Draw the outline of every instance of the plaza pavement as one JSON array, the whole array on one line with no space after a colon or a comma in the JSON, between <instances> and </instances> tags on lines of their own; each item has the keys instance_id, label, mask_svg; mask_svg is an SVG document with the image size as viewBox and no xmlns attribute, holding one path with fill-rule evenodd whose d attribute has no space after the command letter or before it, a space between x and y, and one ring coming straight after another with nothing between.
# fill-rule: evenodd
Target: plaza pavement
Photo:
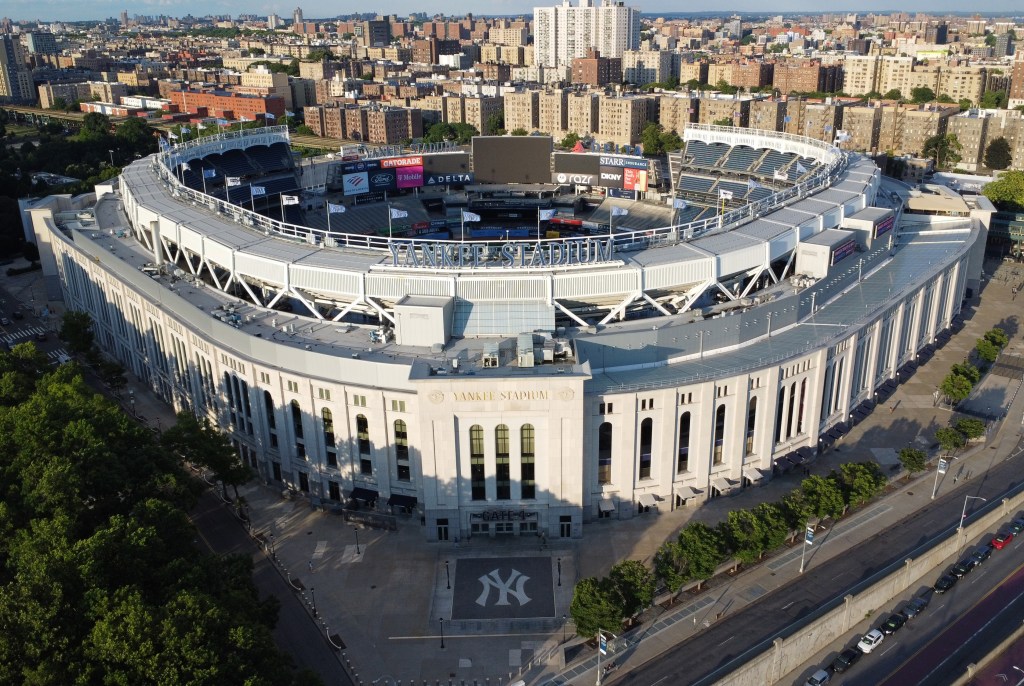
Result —
<instances>
[{"instance_id":1,"label":"plaza pavement","mask_svg":"<svg viewBox=\"0 0 1024 686\"><path fill-rule=\"evenodd\" d=\"M620 559L637 559L649 563L657 548L691 519L717 523L731 510L776 500L799 484L801 476L796 471L754 488L695 507L642 515L628 521L602 520L585 524L583 540L474 539L470 542L427 543L419 517L399 517L397 532L359 527L357 531L340 516L312 509L307 501L284 499L282 491L254 481L239 489L249 505L253 533L272 543L279 573L296 587L294 599L310 611L315 600L321 629L346 647L337 654L360 684L507 684L518 677L537 684L593 680L593 650L581 649L570 622L564 624L576 579L603 575ZM1015 283L1011 265L988 264L995 274L974 303L962 330L900 386L888 400L812 464L811 473L825 474L845 461L877 460L886 468L899 448L909 444L931 449L934 430L950 422L950 410L935 406L933 394L952 364L962 361L982 333L996 324L1011 324L1010 354L1024 354L1011 288ZM787 581L799 570L799 554L795 548L742 573L689 602L680 603L669 612L651 611L639 633L645 637L619 662L627 667L650 659L726 612L731 612ZM930 471L839 524L809 553L807 565L813 565L895 524L930 498L935 471ZM486 599L492 610L501 588L480 581L491 559L498 579L514 594L510 569L525 558L552 598L536 605L538 617L526 611L517 619L489 619L470 616L482 588L495 591ZM962 456L939 482L940 494L958 486L954 481L978 474L1016 448L1019 439L1024 396L1009 389L1013 404L1000 428ZM133 379L129 383L140 418L155 429L173 423L173 412ZM7 290L37 306L46 300L38 274L4 278ZM253 556L270 556L270 546L253 541ZM50 303L50 310L59 315L59 303Z\"/></svg>"}]
</instances>

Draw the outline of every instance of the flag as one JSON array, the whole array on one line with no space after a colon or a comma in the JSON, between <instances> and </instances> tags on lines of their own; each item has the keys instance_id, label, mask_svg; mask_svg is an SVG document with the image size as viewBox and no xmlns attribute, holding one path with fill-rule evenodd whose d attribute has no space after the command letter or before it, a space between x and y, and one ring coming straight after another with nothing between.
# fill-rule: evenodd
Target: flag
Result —
<instances>
[{"instance_id":1,"label":"flag","mask_svg":"<svg viewBox=\"0 0 1024 686\"><path fill-rule=\"evenodd\" d=\"M265 187L261 186L250 186L251 196L265 196L266 192Z\"/></svg>"},{"instance_id":2,"label":"flag","mask_svg":"<svg viewBox=\"0 0 1024 686\"><path fill-rule=\"evenodd\" d=\"M166 139L165 140L162 136L158 138L158 143L161 150L167 150L169 147L169 145Z\"/></svg>"},{"instance_id":3,"label":"flag","mask_svg":"<svg viewBox=\"0 0 1024 686\"><path fill-rule=\"evenodd\" d=\"M284 114L288 117L293 117L295 113L291 111L286 110Z\"/></svg>"},{"instance_id":4,"label":"flag","mask_svg":"<svg viewBox=\"0 0 1024 686\"><path fill-rule=\"evenodd\" d=\"M186 162L187 163L182 163L181 167L183 171L191 171L191 166Z\"/></svg>"},{"instance_id":5,"label":"flag","mask_svg":"<svg viewBox=\"0 0 1024 686\"><path fill-rule=\"evenodd\" d=\"M552 219L556 214L556 209L543 209L539 211L539 221L546 221Z\"/></svg>"},{"instance_id":6,"label":"flag","mask_svg":"<svg viewBox=\"0 0 1024 686\"><path fill-rule=\"evenodd\" d=\"M213 168L208 169L204 168L203 173L204 178L215 178L217 173L216 169L211 169Z\"/></svg>"},{"instance_id":7,"label":"flag","mask_svg":"<svg viewBox=\"0 0 1024 686\"><path fill-rule=\"evenodd\" d=\"M748 192L760 188L764 187L753 179L748 179L747 186Z\"/></svg>"},{"instance_id":8,"label":"flag","mask_svg":"<svg viewBox=\"0 0 1024 686\"><path fill-rule=\"evenodd\" d=\"M610 213L612 217L619 216L623 216L628 215L629 211L625 208L613 206Z\"/></svg>"},{"instance_id":9,"label":"flag","mask_svg":"<svg viewBox=\"0 0 1024 686\"><path fill-rule=\"evenodd\" d=\"M189 128L184 126L180 128L180 133L183 134L189 133L192 130Z\"/></svg>"},{"instance_id":10,"label":"flag","mask_svg":"<svg viewBox=\"0 0 1024 686\"><path fill-rule=\"evenodd\" d=\"M827 123L824 127L824 131L827 132L831 131L832 130L832 126L828 124Z\"/></svg>"},{"instance_id":11,"label":"flag","mask_svg":"<svg viewBox=\"0 0 1024 686\"><path fill-rule=\"evenodd\" d=\"M241 186L241 181L240 177L225 177L225 183L227 187Z\"/></svg>"},{"instance_id":12,"label":"flag","mask_svg":"<svg viewBox=\"0 0 1024 686\"><path fill-rule=\"evenodd\" d=\"M787 181L789 176L783 171L778 169L773 172L773 178L778 181Z\"/></svg>"},{"instance_id":13,"label":"flag","mask_svg":"<svg viewBox=\"0 0 1024 686\"><path fill-rule=\"evenodd\" d=\"M216 123L220 126L226 126L230 124L231 122L227 120L222 118L217 118Z\"/></svg>"},{"instance_id":14,"label":"flag","mask_svg":"<svg viewBox=\"0 0 1024 686\"><path fill-rule=\"evenodd\" d=\"M265 119L276 120L276 115L268 112L264 114Z\"/></svg>"},{"instance_id":15,"label":"flag","mask_svg":"<svg viewBox=\"0 0 1024 686\"><path fill-rule=\"evenodd\" d=\"M399 219L408 217L408 212L398 209L390 208L390 219Z\"/></svg>"},{"instance_id":16,"label":"flag","mask_svg":"<svg viewBox=\"0 0 1024 686\"><path fill-rule=\"evenodd\" d=\"M281 195L281 201L282 205L298 205L300 201L298 196Z\"/></svg>"},{"instance_id":17,"label":"flag","mask_svg":"<svg viewBox=\"0 0 1024 686\"><path fill-rule=\"evenodd\" d=\"M177 139L178 137L177 133L176 135L173 131L168 134L171 139Z\"/></svg>"},{"instance_id":18,"label":"flag","mask_svg":"<svg viewBox=\"0 0 1024 686\"><path fill-rule=\"evenodd\" d=\"M803 174L807 172L808 171L800 162L796 162L796 170L799 174Z\"/></svg>"},{"instance_id":19,"label":"flag","mask_svg":"<svg viewBox=\"0 0 1024 686\"><path fill-rule=\"evenodd\" d=\"M199 130L203 130L207 128L203 123L204 122L200 122L196 125Z\"/></svg>"},{"instance_id":20,"label":"flag","mask_svg":"<svg viewBox=\"0 0 1024 686\"><path fill-rule=\"evenodd\" d=\"M482 219L480 215L469 211L463 210L462 213L462 220L466 222L478 222Z\"/></svg>"},{"instance_id":21,"label":"flag","mask_svg":"<svg viewBox=\"0 0 1024 686\"><path fill-rule=\"evenodd\" d=\"M733 200L733 192L730 190L719 188L719 199L724 200Z\"/></svg>"},{"instance_id":22,"label":"flag","mask_svg":"<svg viewBox=\"0 0 1024 686\"><path fill-rule=\"evenodd\" d=\"M333 204L328 202L327 205L328 213L342 213L346 212L346 208L344 204Z\"/></svg>"},{"instance_id":23,"label":"flag","mask_svg":"<svg viewBox=\"0 0 1024 686\"><path fill-rule=\"evenodd\" d=\"M246 122L253 121L244 116L240 116L239 121L242 122Z\"/></svg>"},{"instance_id":24,"label":"flag","mask_svg":"<svg viewBox=\"0 0 1024 686\"><path fill-rule=\"evenodd\" d=\"M785 117L784 115L783 122L786 123L790 123L791 121L791 117L787 115Z\"/></svg>"},{"instance_id":25,"label":"flag","mask_svg":"<svg viewBox=\"0 0 1024 686\"><path fill-rule=\"evenodd\" d=\"M685 209L689 206L686 200L681 198L675 198L673 201L673 208L679 210Z\"/></svg>"}]
</instances>

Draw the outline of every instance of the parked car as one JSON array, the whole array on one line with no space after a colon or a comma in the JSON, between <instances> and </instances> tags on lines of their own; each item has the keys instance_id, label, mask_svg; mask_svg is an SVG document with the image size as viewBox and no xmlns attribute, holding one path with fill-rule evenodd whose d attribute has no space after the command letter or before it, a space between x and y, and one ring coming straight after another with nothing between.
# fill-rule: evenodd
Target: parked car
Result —
<instances>
[{"instance_id":1,"label":"parked car","mask_svg":"<svg viewBox=\"0 0 1024 686\"><path fill-rule=\"evenodd\" d=\"M805 681L805 686L822 686L829 683L831 680L831 674L825 670L818 670Z\"/></svg>"},{"instance_id":2,"label":"parked car","mask_svg":"<svg viewBox=\"0 0 1024 686\"><path fill-rule=\"evenodd\" d=\"M1024 517L1018 517L1011 521L1008 526L1009 530L1013 532L1015 535L1021 533L1021 531L1024 531Z\"/></svg>"},{"instance_id":3,"label":"parked car","mask_svg":"<svg viewBox=\"0 0 1024 686\"><path fill-rule=\"evenodd\" d=\"M911 600L901 609L901 613L909 620L914 618L926 609L929 603L929 599L925 596L918 596Z\"/></svg>"},{"instance_id":4,"label":"parked car","mask_svg":"<svg viewBox=\"0 0 1024 686\"><path fill-rule=\"evenodd\" d=\"M934 585L934 591L939 594L942 594L950 590L957 582L958 578L950 574L945 574L936 581Z\"/></svg>"},{"instance_id":5,"label":"parked car","mask_svg":"<svg viewBox=\"0 0 1024 686\"><path fill-rule=\"evenodd\" d=\"M987 544L985 545L979 546L971 553L970 558L974 560L977 566L979 565L991 557L992 547Z\"/></svg>"},{"instance_id":6,"label":"parked car","mask_svg":"<svg viewBox=\"0 0 1024 686\"><path fill-rule=\"evenodd\" d=\"M11 320L5 317L0 317L0 325L4 326L8 326L11 325Z\"/></svg>"},{"instance_id":7,"label":"parked car","mask_svg":"<svg viewBox=\"0 0 1024 686\"><path fill-rule=\"evenodd\" d=\"M899 613L892 613L879 628L883 634L888 635L894 634L898 631L905 625L907 618Z\"/></svg>"},{"instance_id":8,"label":"parked car","mask_svg":"<svg viewBox=\"0 0 1024 686\"><path fill-rule=\"evenodd\" d=\"M48 338L46 334L41 332L42 333L37 333L35 336L35 340L39 342L44 342L48 340Z\"/></svg>"},{"instance_id":9,"label":"parked car","mask_svg":"<svg viewBox=\"0 0 1024 686\"><path fill-rule=\"evenodd\" d=\"M878 646L885 638L881 631L874 629L864 634L856 646L863 654L868 654Z\"/></svg>"},{"instance_id":10,"label":"parked car","mask_svg":"<svg viewBox=\"0 0 1024 686\"><path fill-rule=\"evenodd\" d=\"M998 550L1002 550L1006 546L1014 539L1014 534L1009 531L1001 531L992 539L991 543L994 548Z\"/></svg>"},{"instance_id":11,"label":"parked car","mask_svg":"<svg viewBox=\"0 0 1024 686\"><path fill-rule=\"evenodd\" d=\"M836 657L831 666L835 673L840 673L844 672L853 666L859 659L863 653L856 649L850 648L843 651Z\"/></svg>"},{"instance_id":12,"label":"parked car","mask_svg":"<svg viewBox=\"0 0 1024 686\"><path fill-rule=\"evenodd\" d=\"M951 567L949 573L955 576L959 579L967 575L978 563L969 557L960 561Z\"/></svg>"}]
</instances>

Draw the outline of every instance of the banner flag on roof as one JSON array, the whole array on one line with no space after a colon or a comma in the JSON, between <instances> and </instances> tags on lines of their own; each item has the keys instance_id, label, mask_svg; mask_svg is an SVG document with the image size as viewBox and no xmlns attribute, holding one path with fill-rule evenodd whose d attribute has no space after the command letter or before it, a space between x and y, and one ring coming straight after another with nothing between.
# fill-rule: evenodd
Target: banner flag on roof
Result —
<instances>
[{"instance_id":1,"label":"banner flag on roof","mask_svg":"<svg viewBox=\"0 0 1024 686\"><path fill-rule=\"evenodd\" d=\"M327 202L328 213L342 213L346 212L346 208L344 204L334 204Z\"/></svg>"},{"instance_id":2,"label":"banner flag on roof","mask_svg":"<svg viewBox=\"0 0 1024 686\"><path fill-rule=\"evenodd\" d=\"M402 210L391 208L390 211L390 217L393 219L399 219L408 217L408 212Z\"/></svg>"},{"instance_id":3,"label":"banner flag on roof","mask_svg":"<svg viewBox=\"0 0 1024 686\"><path fill-rule=\"evenodd\" d=\"M733 191L726 189L719 189L719 199L724 200L733 200Z\"/></svg>"},{"instance_id":4,"label":"banner flag on roof","mask_svg":"<svg viewBox=\"0 0 1024 686\"><path fill-rule=\"evenodd\" d=\"M225 177L225 182L226 186L230 187L239 186L241 185L241 177Z\"/></svg>"},{"instance_id":5,"label":"banner flag on roof","mask_svg":"<svg viewBox=\"0 0 1024 686\"><path fill-rule=\"evenodd\" d=\"M208 168L203 168L203 174L204 178L215 178L217 173L216 169Z\"/></svg>"},{"instance_id":6,"label":"banner flag on roof","mask_svg":"<svg viewBox=\"0 0 1024 686\"><path fill-rule=\"evenodd\" d=\"M556 209L543 209L539 211L539 220L544 221L549 220L556 216Z\"/></svg>"},{"instance_id":7,"label":"banner flag on roof","mask_svg":"<svg viewBox=\"0 0 1024 686\"><path fill-rule=\"evenodd\" d=\"M803 174L807 172L808 171L800 162L796 162L796 170L799 174Z\"/></svg>"},{"instance_id":8,"label":"banner flag on roof","mask_svg":"<svg viewBox=\"0 0 1024 686\"><path fill-rule=\"evenodd\" d=\"M780 181L788 181L788 176L784 171L780 170L775 170L773 173L773 179Z\"/></svg>"},{"instance_id":9,"label":"banner flag on roof","mask_svg":"<svg viewBox=\"0 0 1024 686\"><path fill-rule=\"evenodd\" d=\"M252 196L265 196L266 192L265 187L261 186L251 186L250 188Z\"/></svg>"},{"instance_id":10,"label":"banner flag on roof","mask_svg":"<svg viewBox=\"0 0 1024 686\"><path fill-rule=\"evenodd\" d=\"M619 216L624 216L629 214L628 210L625 208L613 206L610 213L612 217Z\"/></svg>"},{"instance_id":11,"label":"banner flag on roof","mask_svg":"<svg viewBox=\"0 0 1024 686\"><path fill-rule=\"evenodd\" d=\"M470 222L480 222L483 218L478 214L464 210L462 212L462 217L463 221Z\"/></svg>"},{"instance_id":12,"label":"banner flag on roof","mask_svg":"<svg viewBox=\"0 0 1024 686\"><path fill-rule=\"evenodd\" d=\"M299 205L299 197L297 196L282 195L281 198L282 205Z\"/></svg>"},{"instance_id":13,"label":"banner flag on roof","mask_svg":"<svg viewBox=\"0 0 1024 686\"><path fill-rule=\"evenodd\" d=\"M187 163L182 163L181 167L183 171L184 170L191 171L191 166L186 162Z\"/></svg>"},{"instance_id":14,"label":"banner flag on roof","mask_svg":"<svg viewBox=\"0 0 1024 686\"><path fill-rule=\"evenodd\" d=\"M673 201L673 208L680 210L685 209L689 206L686 200L681 198L675 198Z\"/></svg>"}]
</instances>

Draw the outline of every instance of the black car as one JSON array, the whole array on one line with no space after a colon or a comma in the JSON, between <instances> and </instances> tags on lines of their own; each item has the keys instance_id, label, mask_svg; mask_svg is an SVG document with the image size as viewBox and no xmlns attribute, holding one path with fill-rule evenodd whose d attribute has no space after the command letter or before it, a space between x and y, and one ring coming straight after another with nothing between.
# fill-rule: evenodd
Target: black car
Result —
<instances>
[{"instance_id":1,"label":"black car","mask_svg":"<svg viewBox=\"0 0 1024 686\"><path fill-rule=\"evenodd\" d=\"M956 584L959 579L951 574L945 574L936 581L934 585L934 591L939 594L947 592Z\"/></svg>"},{"instance_id":2,"label":"black car","mask_svg":"<svg viewBox=\"0 0 1024 686\"><path fill-rule=\"evenodd\" d=\"M1018 534L1024 531L1024 517L1018 517L1011 521L1006 527L1015 534Z\"/></svg>"},{"instance_id":3,"label":"black car","mask_svg":"<svg viewBox=\"0 0 1024 686\"><path fill-rule=\"evenodd\" d=\"M835 673L841 673L847 670L851 667L859 660L863 653L855 648L848 648L841 653L836 657L831 666Z\"/></svg>"},{"instance_id":4,"label":"black car","mask_svg":"<svg viewBox=\"0 0 1024 686\"><path fill-rule=\"evenodd\" d=\"M992 547L988 545L982 545L975 549L970 555L970 559L975 561L975 565L979 565L990 558L992 551Z\"/></svg>"},{"instance_id":5,"label":"black car","mask_svg":"<svg viewBox=\"0 0 1024 686\"><path fill-rule=\"evenodd\" d=\"M924 596L918 596L911 600L901 609L901 613L908 619L912 619L921 613L929 605L929 599Z\"/></svg>"},{"instance_id":6,"label":"black car","mask_svg":"<svg viewBox=\"0 0 1024 686\"><path fill-rule=\"evenodd\" d=\"M905 616L899 613L892 613L879 628L883 634L888 635L894 634L904 626L907 620Z\"/></svg>"},{"instance_id":7,"label":"black car","mask_svg":"<svg viewBox=\"0 0 1024 686\"><path fill-rule=\"evenodd\" d=\"M959 579L967 575L978 563L972 558L965 558L952 567L949 572L951 574Z\"/></svg>"},{"instance_id":8,"label":"black car","mask_svg":"<svg viewBox=\"0 0 1024 686\"><path fill-rule=\"evenodd\" d=\"M21 320L24 318L24 314L19 310L14 310L12 313L12 318L16 320Z\"/></svg>"}]
</instances>

